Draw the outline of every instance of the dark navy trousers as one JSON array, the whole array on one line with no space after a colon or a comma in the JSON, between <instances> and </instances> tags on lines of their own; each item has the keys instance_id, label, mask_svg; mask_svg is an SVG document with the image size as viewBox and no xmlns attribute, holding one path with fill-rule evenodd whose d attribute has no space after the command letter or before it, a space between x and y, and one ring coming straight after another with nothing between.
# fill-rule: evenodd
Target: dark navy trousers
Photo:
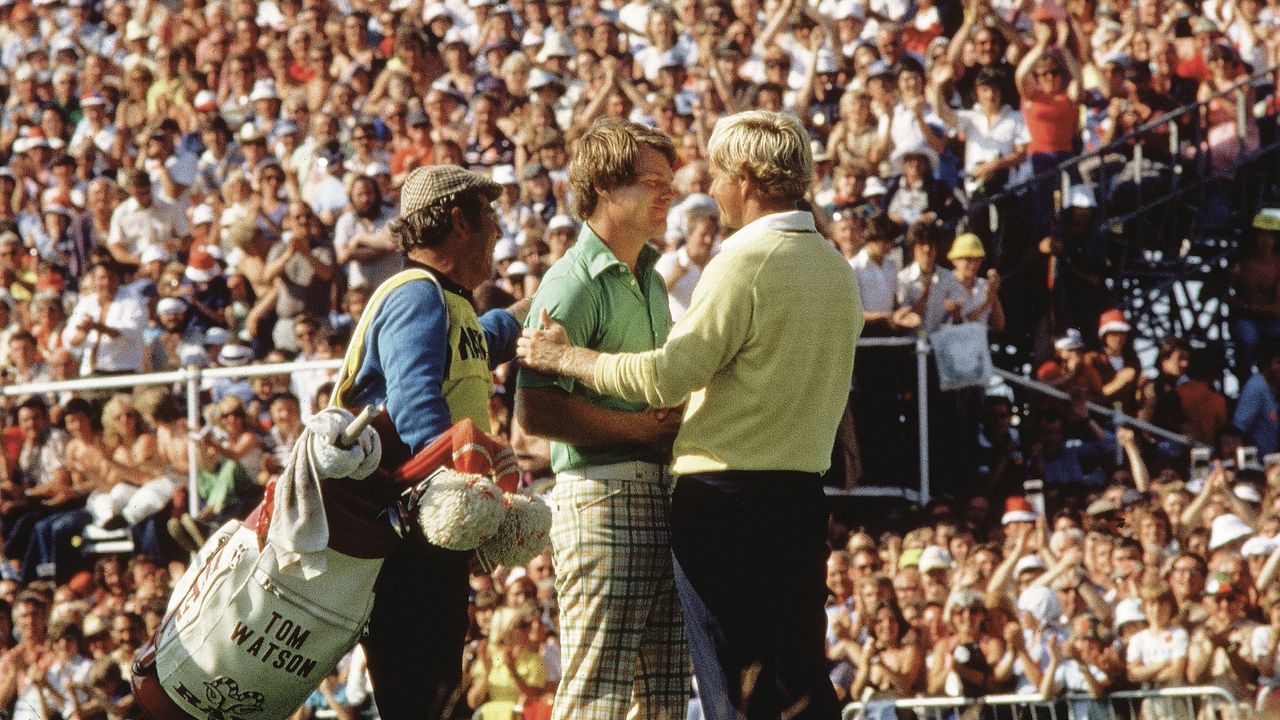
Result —
<instances>
[{"instance_id":1,"label":"dark navy trousers","mask_svg":"<svg viewBox=\"0 0 1280 720\"><path fill-rule=\"evenodd\" d=\"M834 720L839 717L839 705L825 667L824 651L826 586L825 580L827 513L819 475L809 473L730 471L679 476L673 495L671 517L675 578L682 605L699 694L706 720L777 720L782 717L810 720Z\"/></svg>"}]
</instances>

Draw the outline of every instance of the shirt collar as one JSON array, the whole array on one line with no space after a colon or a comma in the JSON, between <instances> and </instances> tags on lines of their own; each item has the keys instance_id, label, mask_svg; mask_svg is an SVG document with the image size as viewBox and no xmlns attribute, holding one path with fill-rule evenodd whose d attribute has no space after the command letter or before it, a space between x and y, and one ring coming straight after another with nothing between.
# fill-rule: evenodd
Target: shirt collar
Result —
<instances>
[{"instance_id":1,"label":"shirt collar","mask_svg":"<svg viewBox=\"0 0 1280 720\"><path fill-rule=\"evenodd\" d=\"M612 267L621 267L630 270L591 228L584 221L575 246L581 254L588 271L592 278L596 278ZM641 249L637 262L637 274L653 267L661 253L647 243Z\"/></svg>"},{"instance_id":2,"label":"shirt collar","mask_svg":"<svg viewBox=\"0 0 1280 720\"><path fill-rule=\"evenodd\" d=\"M760 217L745 225L721 243L723 248L731 248L750 238L769 232L818 232L811 211L793 210L773 213Z\"/></svg>"}]
</instances>

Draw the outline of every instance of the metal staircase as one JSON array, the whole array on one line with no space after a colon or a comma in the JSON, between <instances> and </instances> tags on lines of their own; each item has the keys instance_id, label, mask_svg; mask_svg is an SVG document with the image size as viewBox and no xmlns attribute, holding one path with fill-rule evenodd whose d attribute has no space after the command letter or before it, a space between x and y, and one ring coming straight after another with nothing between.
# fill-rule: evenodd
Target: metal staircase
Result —
<instances>
[{"instance_id":1,"label":"metal staircase","mask_svg":"<svg viewBox=\"0 0 1280 720\"><path fill-rule=\"evenodd\" d=\"M973 203L967 210L970 219L987 216L991 207L1017 205L1039 181L1066 188L1074 177L1094 190L1100 219L1087 241L1106 248L1109 267L1106 282L1110 302L1124 310L1135 328L1135 342L1141 352L1174 334L1189 341L1229 389L1234 368L1225 298L1229 290L1229 266L1257 208L1280 204L1280 177L1276 161L1280 146L1275 105L1246 106L1241 88L1253 86L1258 97L1265 97L1280 65L1254 74L1203 102L1191 103L1160 116L1097 151L1073 158L1053 169L990 198ZM1215 102L1235 106L1238 144L1231 163L1216 163L1206 140L1209 104ZM1025 332L1020 338L1015 329L1008 341L1009 351L998 356L997 363L1019 370L1036 357ZM1167 148L1170 163L1155 163L1144 157L1144 151ZM1245 143L1247 123L1257 124L1257 145ZM1088 336L1094 328L1079 328Z\"/></svg>"}]
</instances>

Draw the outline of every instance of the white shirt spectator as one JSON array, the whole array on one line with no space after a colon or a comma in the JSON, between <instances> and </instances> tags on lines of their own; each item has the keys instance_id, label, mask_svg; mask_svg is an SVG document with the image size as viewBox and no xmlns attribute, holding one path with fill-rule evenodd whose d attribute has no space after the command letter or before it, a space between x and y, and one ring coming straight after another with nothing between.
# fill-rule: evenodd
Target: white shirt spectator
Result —
<instances>
[{"instance_id":1,"label":"white shirt spectator","mask_svg":"<svg viewBox=\"0 0 1280 720\"><path fill-rule=\"evenodd\" d=\"M964 317L968 318L970 313L974 312L984 304L986 297L986 290L988 282L985 278L978 277L975 281L972 291L967 290L957 282L961 292L964 296L961 312ZM981 314L969 321L987 323L991 313L991 308L987 307Z\"/></svg>"},{"instance_id":2,"label":"white shirt spectator","mask_svg":"<svg viewBox=\"0 0 1280 720\"><path fill-rule=\"evenodd\" d=\"M46 673L47 688L39 690L24 678L18 679L21 689L14 709L13 720L44 720L46 716L41 713L42 705L38 693L44 692L44 703L52 714L70 717L75 711L75 706L69 697L69 683L85 685L92 662L86 658L77 656L65 663L55 663ZM89 699L81 691L80 700L84 702Z\"/></svg>"},{"instance_id":3,"label":"white shirt spectator","mask_svg":"<svg viewBox=\"0 0 1280 720\"><path fill-rule=\"evenodd\" d=\"M1137 633L1129 641L1126 653L1126 663L1132 665L1138 664L1147 665L1183 658L1188 655L1189 636L1182 627L1165 628L1157 633L1148 628Z\"/></svg>"},{"instance_id":4,"label":"white shirt spectator","mask_svg":"<svg viewBox=\"0 0 1280 720\"><path fill-rule=\"evenodd\" d=\"M81 298L72 313L63 332L63 339L67 346L79 350L81 357L81 375L87 375L97 372L138 372L143 364L144 350L143 333L148 321L149 313L146 301L122 287L104 310L97 294L87 295ZM78 347L72 343L73 335L86 319L102 323L120 333L114 337L92 329Z\"/></svg>"},{"instance_id":5,"label":"white shirt spectator","mask_svg":"<svg viewBox=\"0 0 1280 720\"><path fill-rule=\"evenodd\" d=\"M358 235L380 233L396 216L395 208L384 205L376 218L372 219L359 217L354 210L349 210L339 217L334 228L334 248L339 254ZM402 268L403 263L400 253L393 248L390 252L371 260L352 260L346 265L349 286L364 285L375 288Z\"/></svg>"},{"instance_id":6,"label":"white shirt spectator","mask_svg":"<svg viewBox=\"0 0 1280 720\"><path fill-rule=\"evenodd\" d=\"M303 191L304 199L316 214L333 213L341 212L348 203L346 188L342 180L325 171L320 179L312 177L308 185Z\"/></svg>"},{"instance_id":7,"label":"white shirt spectator","mask_svg":"<svg viewBox=\"0 0 1280 720\"><path fill-rule=\"evenodd\" d=\"M146 170L152 181L154 197L169 203L182 204L187 204L190 186L194 185L199 176L199 157L191 153L177 152L170 155L162 162L155 159L146 161ZM175 184L186 187L180 198L171 198L164 194L160 173L165 171L169 173L170 178Z\"/></svg>"},{"instance_id":8,"label":"white shirt spectator","mask_svg":"<svg viewBox=\"0 0 1280 720\"><path fill-rule=\"evenodd\" d=\"M702 273L702 268L691 261L684 246L673 252L664 253L655 264L656 271L665 279L674 275L677 265L686 268L685 274L678 279L674 285L668 288L669 306L672 322L678 321L688 309L693 291Z\"/></svg>"},{"instance_id":9,"label":"white shirt spectator","mask_svg":"<svg viewBox=\"0 0 1280 720\"><path fill-rule=\"evenodd\" d=\"M890 313L896 308L897 289L899 270L897 263L891 256L886 256L881 264L875 264L864 247L850 262L858 279L862 303L865 312Z\"/></svg>"},{"instance_id":10,"label":"white shirt spectator","mask_svg":"<svg viewBox=\"0 0 1280 720\"><path fill-rule=\"evenodd\" d=\"M148 247L154 244L168 245L172 250L181 238L191 236L186 215L177 206L154 197L150 207L142 208L136 198L128 198L113 211L107 242L111 245L123 246L128 255L138 256Z\"/></svg>"},{"instance_id":11,"label":"white shirt spectator","mask_svg":"<svg viewBox=\"0 0 1280 720\"><path fill-rule=\"evenodd\" d=\"M964 162L966 191L973 192L980 185L972 176L973 169L984 163L1013 154L1017 147L1029 144L1029 134L1022 114L1006 104L1002 106L995 118L991 119L976 106L972 109L961 110L956 113L957 121L957 130L965 134L965 151Z\"/></svg>"},{"instance_id":12,"label":"white shirt spectator","mask_svg":"<svg viewBox=\"0 0 1280 720\"><path fill-rule=\"evenodd\" d=\"M1257 662L1261 662L1267 655L1272 637L1273 628L1268 625L1262 625L1255 628L1250 638L1250 656ZM1280 683L1280 651L1274 655L1270 667L1259 667L1260 679L1260 684L1274 687Z\"/></svg>"},{"instance_id":13,"label":"white shirt spectator","mask_svg":"<svg viewBox=\"0 0 1280 720\"><path fill-rule=\"evenodd\" d=\"M891 160L895 161L906 151L929 145L926 137L914 112L900 102L895 105L892 115L882 115L880 129L883 134L887 122L892 145ZM925 103L922 111L924 122L940 135L945 133L944 123L929 104Z\"/></svg>"},{"instance_id":14,"label":"white shirt spectator","mask_svg":"<svg viewBox=\"0 0 1280 720\"><path fill-rule=\"evenodd\" d=\"M950 315L945 311L945 300L955 300L962 303L968 299L968 294L955 278L950 270L937 266L932 275L930 288L922 318L922 328L927 334L935 331L948 321ZM924 278L919 265L914 262L898 274L898 300L900 305L909 306L914 305L924 296Z\"/></svg>"}]
</instances>

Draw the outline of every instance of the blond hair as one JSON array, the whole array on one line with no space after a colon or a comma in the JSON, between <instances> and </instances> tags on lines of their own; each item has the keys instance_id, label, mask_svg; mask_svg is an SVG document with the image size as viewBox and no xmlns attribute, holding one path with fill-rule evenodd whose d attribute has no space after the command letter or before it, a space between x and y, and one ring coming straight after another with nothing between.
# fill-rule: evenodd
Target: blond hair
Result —
<instances>
[{"instance_id":1,"label":"blond hair","mask_svg":"<svg viewBox=\"0 0 1280 720\"><path fill-rule=\"evenodd\" d=\"M632 183L636 177L636 166L641 149L647 147L660 153L670 164L675 162L675 147L672 139L660 131L629 121L609 118L596 121L575 143L573 155L569 167L569 180L574 200L574 211L579 219L586 220L595 212L599 199L599 192L611 190Z\"/></svg>"},{"instance_id":2,"label":"blond hair","mask_svg":"<svg viewBox=\"0 0 1280 720\"><path fill-rule=\"evenodd\" d=\"M103 444L109 451L121 444L123 437L124 415L128 413L138 414L140 433L143 429L141 425L141 416L135 408L132 398L125 394L118 394L111 397L103 408L101 417L103 430Z\"/></svg>"},{"instance_id":3,"label":"blond hair","mask_svg":"<svg viewBox=\"0 0 1280 720\"><path fill-rule=\"evenodd\" d=\"M756 184L763 195L774 200L800 200L812 184L813 162L808 135L796 118L788 114L759 110L744 112L724 117L716 123L708 143L708 156L712 165L730 176L744 173Z\"/></svg>"}]
</instances>

